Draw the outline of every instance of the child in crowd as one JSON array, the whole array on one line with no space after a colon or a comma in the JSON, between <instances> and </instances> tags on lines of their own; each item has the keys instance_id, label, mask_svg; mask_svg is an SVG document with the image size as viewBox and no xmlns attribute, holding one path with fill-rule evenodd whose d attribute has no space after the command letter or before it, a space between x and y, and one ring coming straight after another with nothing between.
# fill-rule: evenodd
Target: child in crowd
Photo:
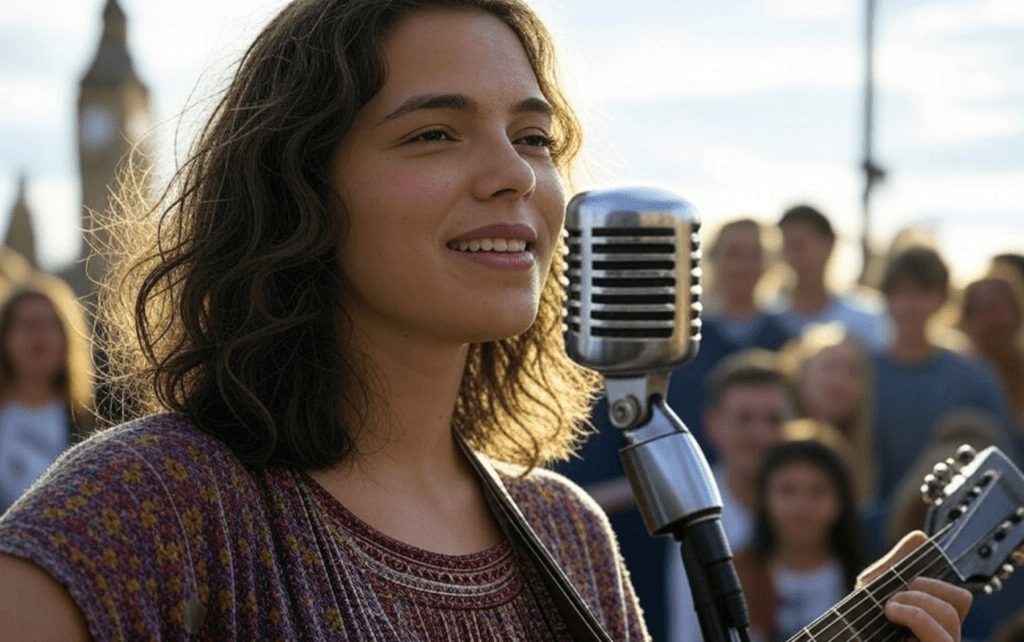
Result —
<instances>
[{"instance_id":1,"label":"child in crowd","mask_svg":"<svg viewBox=\"0 0 1024 642\"><path fill-rule=\"evenodd\" d=\"M751 542L737 553L734 561L750 608L752 638L764 642L787 639L829 609L853 587L864 560L860 545L860 533L848 470L838 455L819 441L784 441L768 453L759 471L758 482L759 492Z\"/></svg>"},{"instance_id":2,"label":"child in crowd","mask_svg":"<svg viewBox=\"0 0 1024 642\"><path fill-rule=\"evenodd\" d=\"M1007 272L1002 276L991 276L971 282L964 290L960 313L960 328L969 338L972 353L992 365L1004 385L1009 396L1018 423L1024 422L1024 342L1021 337L1024 332L1024 281L1013 272Z\"/></svg>"},{"instance_id":3,"label":"child in crowd","mask_svg":"<svg viewBox=\"0 0 1024 642\"><path fill-rule=\"evenodd\" d=\"M780 355L780 365L793 385L797 416L834 428L843 444L842 449L851 455L854 494L858 501L868 500L873 494L875 479L875 465L871 394L871 371L870 360L861 342L839 323L808 325L802 337L788 344Z\"/></svg>"}]
</instances>

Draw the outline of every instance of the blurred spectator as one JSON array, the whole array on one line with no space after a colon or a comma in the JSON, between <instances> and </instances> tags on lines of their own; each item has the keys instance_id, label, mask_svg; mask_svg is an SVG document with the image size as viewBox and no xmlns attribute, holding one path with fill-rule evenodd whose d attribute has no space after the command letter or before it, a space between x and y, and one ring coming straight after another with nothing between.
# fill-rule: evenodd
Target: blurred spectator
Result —
<instances>
[{"instance_id":1,"label":"blurred spectator","mask_svg":"<svg viewBox=\"0 0 1024 642\"><path fill-rule=\"evenodd\" d=\"M928 506L923 500L920 490L924 476L932 471L933 465L954 455L961 445L971 445L978 451L995 444L999 437L998 420L987 412L971 409L957 409L940 418L933 430L933 435L893 496L891 514L886 524L878 524L878 534L885 539L877 544L878 550L885 550L894 545L907 534L914 530L923 530Z\"/></svg>"},{"instance_id":2,"label":"blurred spectator","mask_svg":"<svg viewBox=\"0 0 1024 642\"><path fill-rule=\"evenodd\" d=\"M959 325L970 341L972 351L979 357L989 362L1000 376L1010 398L1018 423L1024 420L1024 343L1021 336L1024 331L1024 294L1021 282L1011 274L1006 278L989 277L972 282L965 288L962 300Z\"/></svg>"},{"instance_id":3,"label":"blurred spectator","mask_svg":"<svg viewBox=\"0 0 1024 642\"><path fill-rule=\"evenodd\" d=\"M19 253L15 250L6 246L0 246L0 300L4 299L14 285L25 280L31 271L31 268L27 260Z\"/></svg>"},{"instance_id":4,"label":"blurred spectator","mask_svg":"<svg viewBox=\"0 0 1024 642\"><path fill-rule=\"evenodd\" d=\"M791 418L793 412L788 384L777 366L775 354L759 349L748 349L730 356L722 361L708 378L706 407L704 413L704 432L718 455L718 461L713 470L723 503L722 524L731 547L735 550L745 545L750 537L757 492L757 473L767 451L782 440L785 422ZM688 582L683 568L678 545L672 545L668 554L669 640L693 642L701 637Z\"/></svg>"},{"instance_id":5,"label":"blurred spectator","mask_svg":"<svg viewBox=\"0 0 1024 642\"><path fill-rule=\"evenodd\" d=\"M949 291L949 271L936 251L924 247L912 247L892 257L883 276L882 288L894 326L894 341L887 351L874 356L875 439L879 476L878 494L886 507L894 492L932 437L932 431L938 420L954 409L972 408L988 412L998 419L1000 434L999 444L1011 457L1015 456L1012 441L1014 421L1007 396L990 367L982 362L966 358L934 344L928 336L929 321L946 302Z\"/></svg>"},{"instance_id":6,"label":"blurred spectator","mask_svg":"<svg viewBox=\"0 0 1024 642\"><path fill-rule=\"evenodd\" d=\"M778 445L767 454L758 474L758 496L753 532L749 545L735 553L735 564L749 605L752 639L763 642L787 639L832 607L854 588L856 577L864 565L860 529L848 470L839 455L826 445L816 441L788 441Z\"/></svg>"},{"instance_id":7,"label":"blurred spectator","mask_svg":"<svg viewBox=\"0 0 1024 642\"><path fill-rule=\"evenodd\" d=\"M861 342L839 323L809 325L802 337L788 344L780 354L780 366L789 378L794 391L797 415L834 427L844 444L842 451L848 450L851 454L854 495L858 501L866 500L874 494L875 478L875 461L871 394L872 380L870 359Z\"/></svg>"},{"instance_id":8,"label":"blurred spectator","mask_svg":"<svg viewBox=\"0 0 1024 642\"><path fill-rule=\"evenodd\" d=\"M55 278L39 275L32 283L15 286L0 310L0 511L4 510L78 437L88 430L91 418L91 362L84 330L84 318L69 287Z\"/></svg>"},{"instance_id":9,"label":"blurred spectator","mask_svg":"<svg viewBox=\"0 0 1024 642\"><path fill-rule=\"evenodd\" d=\"M807 325L813 323L840 322L870 349L882 349L890 341L890 326L882 311L863 301L831 292L826 285L826 274L837 237L828 219L818 210L808 205L799 205L786 211L778 223L783 236L783 257L795 275L795 282L787 297L779 302L778 320L793 334L800 334Z\"/></svg>"},{"instance_id":10,"label":"blurred spectator","mask_svg":"<svg viewBox=\"0 0 1024 642\"><path fill-rule=\"evenodd\" d=\"M990 642L1024 642L1024 608L1021 608L1010 618L1001 624L990 639Z\"/></svg>"},{"instance_id":11,"label":"blurred spectator","mask_svg":"<svg viewBox=\"0 0 1024 642\"><path fill-rule=\"evenodd\" d=\"M705 334L716 332L739 347L758 347L776 351L796 335L785 328L772 316L760 309L755 300L755 290L765 270L765 256L760 225L752 219L744 218L728 222L719 231L709 250L708 291L704 298L705 310L703 317Z\"/></svg>"},{"instance_id":12,"label":"blurred spectator","mask_svg":"<svg viewBox=\"0 0 1024 642\"><path fill-rule=\"evenodd\" d=\"M911 531L924 528L929 505L922 501L920 489L924 475L930 472L935 464L953 456L961 445L969 444L979 452L988 446L996 445L1000 435L998 419L987 412L969 409L958 409L941 418L935 427L931 441L927 444L893 498L890 518L886 522L878 524L880 534L888 539L875 545L882 551ZM978 594L962 628L963 640L982 641L988 639L999 624L1007 619L1020 607L1024 590L1024 573L1016 573L1008 578L999 592L989 596Z\"/></svg>"},{"instance_id":13,"label":"blurred spectator","mask_svg":"<svg viewBox=\"0 0 1024 642\"><path fill-rule=\"evenodd\" d=\"M1019 281L1024 282L1024 255L1016 253L1005 253L994 256L991 262L992 271L994 275L1004 277L1011 274Z\"/></svg>"}]
</instances>

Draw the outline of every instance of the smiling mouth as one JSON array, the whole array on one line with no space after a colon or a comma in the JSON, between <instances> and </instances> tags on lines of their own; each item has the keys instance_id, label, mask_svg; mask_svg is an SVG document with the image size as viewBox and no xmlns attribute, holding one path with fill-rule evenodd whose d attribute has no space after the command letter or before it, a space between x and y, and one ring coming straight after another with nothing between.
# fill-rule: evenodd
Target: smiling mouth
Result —
<instances>
[{"instance_id":1,"label":"smiling mouth","mask_svg":"<svg viewBox=\"0 0 1024 642\"><path fill-rule=\"evenodd\" d=\"M468 240L456 241L448 242L447 248L462 252L484 252L507 253L519 253L531 249L533 244L521 239L497 238L488 237Z\"/></svg>"}]
</instances>

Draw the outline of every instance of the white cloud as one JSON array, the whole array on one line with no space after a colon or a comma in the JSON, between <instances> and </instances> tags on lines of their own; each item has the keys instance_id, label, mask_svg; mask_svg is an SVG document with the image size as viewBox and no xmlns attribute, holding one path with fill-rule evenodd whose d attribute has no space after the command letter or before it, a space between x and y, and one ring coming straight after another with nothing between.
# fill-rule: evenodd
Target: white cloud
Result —
<instances>
[{"instance_id":1,"label":"white cloud","mask_svg":"<svg viewBox=\"0 0 1024 642\"><path fill-rule=\"evenodd\" d=\"M1024 84L1024 67L1021 63L1019 48L1006 39L978 36L999 29L1024 28L1024 4L1017 1L991 0L958 4L929 4L889 17L889 24L883 23L876 61L878 80L883 91L910 101L916 111L899 134L909 143L961 143L1024 131L1024 113L1018 104L1021 88Z\"/></svg>"},{"instance_id":2,"label":"white cloud","mask_svg":"<svg viewBox=\"0 0 1024 642\"><path fill-rule=\"evenodd\" d=\"M938 36L962 33L966 31L994 28L1004 28L1024 27L1024 4L1017 0L975 0L970 2L922 3L916 7L900 11L893 16L895 23L893 29L902 33L914 33ZM886 3L879 3L883 8ZM884 9L881 15L885 18Z\"/></svg>"},{"instance_id":3,"label":"white cloud","mask_svg":"<svg viewBox=\"0 0 1024 642\"><path fill-rule=\"evenodd\" d=\"M42 127L53 128L57 127L64 128L71 117L70 113L72 97L71 90L62 79L43 77L15 78L0 78L0 122L18 129Z\"/></svg>"},{"instance_id":4,"label":"white cloud","mask_svg":"<svg viewBox=\"0 0 1024 642\"><path fill-rule=\"evenodd\" d=\"M764 10L769 14L785 20L812 22L831 22L849 20L859 12L861 3L855 3L851 0L764 0Z\"/></svg>"},{"instance_id":5,"label":"white cloud","mask_svg":"<svg viewBox=\"0 0 1024 642\"><path fill-rule=\"evenodd\" d=\"M858 59L854 51L839 44L829 44L733 41L707 37L689 37L675 33L645 35L641 46L626 39L623 44L598 52L590 52L584 78L579 83L590 96L607 101L654 101L671 97L689 96L712 97L747 95L772 88L813 86L831 88L853 86L859 79Z\"/></svg>"}]
</instances>

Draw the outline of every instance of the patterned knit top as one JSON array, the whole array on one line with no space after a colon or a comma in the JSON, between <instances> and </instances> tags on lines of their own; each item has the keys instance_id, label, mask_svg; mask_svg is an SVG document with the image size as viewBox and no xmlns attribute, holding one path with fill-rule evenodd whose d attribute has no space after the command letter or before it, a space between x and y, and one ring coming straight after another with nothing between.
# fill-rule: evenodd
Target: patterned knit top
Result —
<instances>
[{"instance_id":1,"label":"patterned knit top","mask_svg":"<svg viewBox=\"0 0 1024 642\"><path fill-rule=\"evenodd\" d=\"M196 640L525 641L570 640L534 565L521 561L506 542L476 554L455 556L433 553L396 541L361 521L303 472L279 468L255 472L242 465L226 447L174 415L158 415L100 433L69 451L0 519L0 551L33 561L66 587L85 617L95 640ZM503 481L528 521L613 640L647 640L638 606L604 514L583 492L562 477L540 469L520 478L499 467Z\"/></svg>"}]
</instances>

